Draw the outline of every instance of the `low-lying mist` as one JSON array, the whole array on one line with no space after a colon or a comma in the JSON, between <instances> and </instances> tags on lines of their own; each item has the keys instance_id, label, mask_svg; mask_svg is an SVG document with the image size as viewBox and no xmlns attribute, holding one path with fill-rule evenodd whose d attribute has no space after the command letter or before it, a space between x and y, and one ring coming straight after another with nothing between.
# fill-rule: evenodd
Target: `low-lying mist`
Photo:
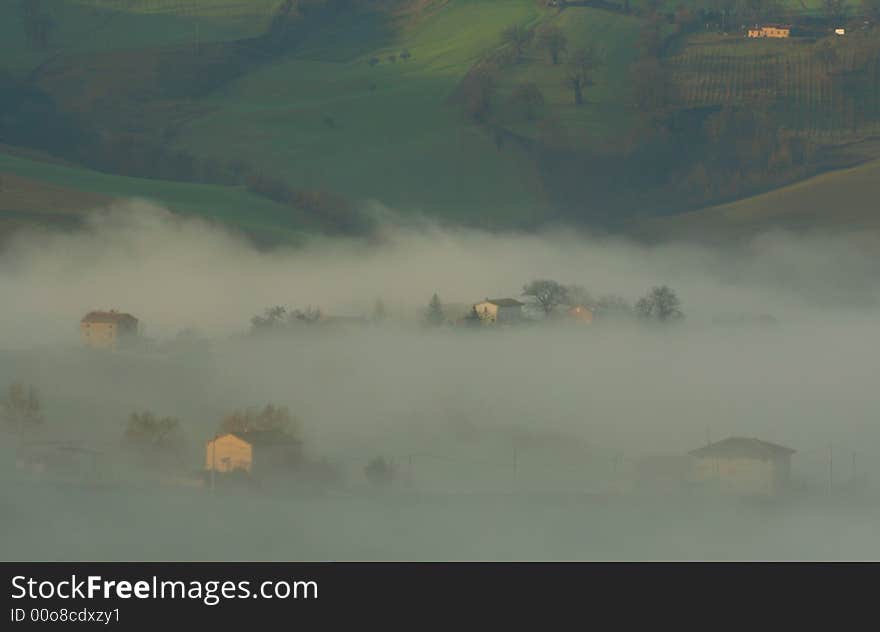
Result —
<instances>
[{"instance_id":1,"label":"low-lying mist","mask_svg":"<svg viewBox=\"0 0 880 632\"><path fill-rule=\"evenodd\" d=\"M389 222L371 242L318 238L301 247L266 251L219 227L139 203L92 215L84 232L19 234L0 255L0 388L17 380L40 389L45 417L40 439L75 440L107 454L121 484L98 490L25 480L15 469L16 433L3 433L0 523L2 559L390 559L797 558L880 557L870 526L878 518L876 496L843 494L847 481L877 478L880 439L876 383L880 368L876 345L880 290L877 254L847 236L768 234L724 250L683 243L651 246L559 228L540 234L503 234ZM203 446L230 410L272 403L287 406L300 421L306 454L339 470L335 485L295 493L277 488L240 492L151 484L126 463L118 447L130 413L145 410L180 418L193 473L203 465ZM726 436L752 436L795 448L792 468L802 496L763 503L629 494L638 460L651 455L679 455ZM614 293L633 301L654 285L671 286L681 297L685 320L665 326L610 320L566 326L538 322L510 328L424 328L422 314L435 291L446 305L475 303L487 296L521 298L522 284L538 277L579 284L596 297ZM78 323L86 311L114 307L141 318L148 342L135 349L104 353L80 348ZM385 320L335 327L304 326L284 335L249 336L250 318L269 306L318 307L328 315L369 316L379 298L386 308ZM401 484L378 492L364 481L364 464L377 455L393 460L401 474Z\"/></svg>"}]
</instances>

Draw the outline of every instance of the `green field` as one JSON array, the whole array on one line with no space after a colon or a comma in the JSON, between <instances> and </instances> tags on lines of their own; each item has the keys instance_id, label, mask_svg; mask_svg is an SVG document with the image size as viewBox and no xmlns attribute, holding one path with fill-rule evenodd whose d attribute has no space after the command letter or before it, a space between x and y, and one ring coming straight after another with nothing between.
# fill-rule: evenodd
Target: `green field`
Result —
<instances>
[{"instance_id":1,"label":"green field","mask_svg":"<svg viewBox=\"0 0 880 632\"><path fill-rule=\"evenodd\" d=\"M306 217L296 210L253 195L242 188L171 182L116 176L78 168L36 161L0 153L0 179L6 174L11 174L52 187L62 187L76 191L95 193L117 199L143 199L162 205L178 213L196 215L225 223L260 238L274 237L275 241L295 240L313 227ZM0 212L9 216L19 210L7 204Z\"/></svg>"},{"instance_id":2,"label":"green field","mask_svg":"<svg viewBox=\"0 0 880 632\"><path fill-rule=\"evenodd\" d=\"M404 212L423 212L457 221L464 220L488 226L529 223L547 213L529 158L516 151L499 152L486 131L465 122L459 110L448 100L462 78L483 53L499 45L499 25L534 22L539 16L531 0L457 1L439 7L430 17L403 29L391 39L376 40L372 30L363 28L360 42L344 20L311 36L298 52L237 80L203 101L212 111L188 125L181 136L181 147L215 156L225 156L233 146L238 155L266 171L279 173L296 186L333 189L358 199L375 199ZM412 57L389 61L406 49ZM344 39L347 45L341 50L335 43Z\"/></svg>"}]
</instances>

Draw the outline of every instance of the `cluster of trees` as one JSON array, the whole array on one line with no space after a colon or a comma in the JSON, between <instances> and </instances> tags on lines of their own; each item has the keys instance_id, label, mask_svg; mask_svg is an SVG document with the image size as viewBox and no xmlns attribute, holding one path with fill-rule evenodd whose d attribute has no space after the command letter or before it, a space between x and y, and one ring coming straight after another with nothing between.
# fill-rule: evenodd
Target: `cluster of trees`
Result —
<instances>
[{"instance_id":1,"label":"cluster of trees","mask_svg":"<svg viewBox=\"0 0 880 632\"><path fill-rule=\"evenodd\" d=\"M285 306L277 305L265 309L263 313L251 317L251 333L263 333L278 332L288 330L292 327L319 322L323 315L320 309L309 306L303 309L288 310Z\"/></svg>"},{"instance_id":2,"label":"cluster of trees","mask_svg":"<svg viewBox=\"0 0 880 632\"><path fill-rule=\"evenodd\" d=\"M546 317L553 317L561 306L567 307L584 306L589 308L600 318L609 320L618 319L637 318L644 321L669 322L683 318L684 314L681 308L681 302L676 292L666 285L653 287L633 304L617 294L610 294L595 298L585 287L575 284L564 284L551 279L537 279L523 285L521 294L532 299ZM438 326L446 323L446 316L440 297L435 293L431 298L425 310L424 321L431 326ZM465 318L466 324L480 324L480 318L475 306Z\"/></svg>"},{"instance_id":3,"label":"cluster of trees","mask_svg":"<svg viewBox=\"0 0 880 632\"><path fill-rule=\"evenodd\" d=\"M682 318L681 303L675 291L665 285L654 287L632 305L623 298L616 295L607 295L595 300L583 286L570 284L566 285L550 279L538 279L524 285L521 295L531 297L546 315L552 315L559 306L576 306L581 305L591 308L600 317L610 317L635 316L643 320L666 322Z\"/></svg>"},{"instance_id":4,"label":"cluster of trees","mask_svg":"<svg viewBox=\"0 0 880 632\"><path fill-rule=\"evenodd\" d=\"M220 428L221 433L238 433L243 434L251 432L279 432L297 438L301 435L301 421L290 412L287 406L276 406L270 403L262 408L250 408L243 410L236 410L226 415L221 421Z\"/></svg>"}]
</instances>

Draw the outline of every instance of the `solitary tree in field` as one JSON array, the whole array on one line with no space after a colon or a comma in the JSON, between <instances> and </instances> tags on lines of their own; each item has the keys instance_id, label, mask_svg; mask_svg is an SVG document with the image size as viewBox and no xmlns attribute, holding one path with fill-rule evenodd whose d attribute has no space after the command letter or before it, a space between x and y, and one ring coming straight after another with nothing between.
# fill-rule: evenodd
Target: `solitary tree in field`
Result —
<instances>
[{"instance_id":1,"label":"solitary tree in field","mask_svg":"<svg viewBox=\"0 0 880 632\"><path fill-rule=\"evenodd\" d=\"M26 387L23 383L13 383L8 389L6 396L0 403L0 418L8 428L20 433L38 426L44 422L39 395L33 386Z\"/></svg>"},{"instance_id":2,"label":"solitary tree in field","mask_svg":"<svg viewBox=\"0 0 880 632\"><path fill-rule=\"evenodd\" d=\"M593 83L591 76L597 62L595 51L590 48L583 48L574 52L571 56L568 63L564 82L573 92L575 104L579 106L584 103L583 91Z\"/></svg>"},{"instance_id":3,"label":"solitary tree in field","mask_svg":"<svg viewBox=\"0 0 880 632\"><path fill-rule=\"evenodd\" d=\"M681 319L684 315L681 309L681 302L674 290L664 285L657 287L653 287L648 294L638 300L635 305L635 312L641 319L665 322Z\"/></svg>"},{"instance_id":4,"label":"solitary tree in field","mask_svg":"<svg viewBox=\"0 0 880 632\"><path fill-rule=\"evenodd\" d=\"M540 280L534 280L524 286L522 293L525 296L530 296L534 298L546 315L549 314L559 305L567 301L568 295L566 287L556 281L538 279Z\"/></svg>"},{"instance_id":5,"label":"solitary tree in field","mask_svg":"<svg viewBox=\"0 0 880 632\"><path fill-rule=\"evenodd\" d=\"M426 311L426 320L429 325L436 326L443 324L445 320L445 316L440 299L437 293L434 293L431 298Z\"/></svg>"},{"instance_id":6,"label":"solitary tree in field","mask_svg":"<svg viewBox=\"0 0 880 632\"><path fill-rule=\"evenodd\" d=\"M552 64L558 64L560 59L561 54L567 51L567 39L562 29L554 25L550 25L540 28L537 35L537 44L539 48L545 50L549 53Z\"/></svg>"},{"instance_id":7,"label":"solitary tree in field","mask_svg":"<svg viewBox=\"0 0 880 632\"><path fill-rule=\"evenodd\" d=\"M502 33L502 40L505 44L509 45L514 54L516 63L520 61L525 50L532 38L533 32L522 25L514 25L505 29Z\"/></svg>"}]
</instances>

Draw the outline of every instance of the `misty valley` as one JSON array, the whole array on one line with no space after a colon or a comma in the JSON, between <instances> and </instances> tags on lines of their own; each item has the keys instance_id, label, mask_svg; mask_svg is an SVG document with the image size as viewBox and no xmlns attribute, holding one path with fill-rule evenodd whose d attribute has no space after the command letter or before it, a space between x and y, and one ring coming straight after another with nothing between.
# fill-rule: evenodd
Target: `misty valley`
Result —
<instances>
[{"instance_id":1,"label":"misty valley","mask_svg":"<svg viewBox=\"0 0 880 632\"><path fill-rule=\"evenodd\" d=\"M876 261L849 239L778 234L729 250L682 244L659 247L583 233L499 234L387 223L381 241L318 240L299 248L264 250L220 227L142 204L93 215L85 232L24 232L0 256L0 286L11 299L0 323L0 380L3 390L2 498L3 554L6 559L790 559L864 558L877 556L877 356L872 346L877 322Z\"/></svg>"}]
</instances>

